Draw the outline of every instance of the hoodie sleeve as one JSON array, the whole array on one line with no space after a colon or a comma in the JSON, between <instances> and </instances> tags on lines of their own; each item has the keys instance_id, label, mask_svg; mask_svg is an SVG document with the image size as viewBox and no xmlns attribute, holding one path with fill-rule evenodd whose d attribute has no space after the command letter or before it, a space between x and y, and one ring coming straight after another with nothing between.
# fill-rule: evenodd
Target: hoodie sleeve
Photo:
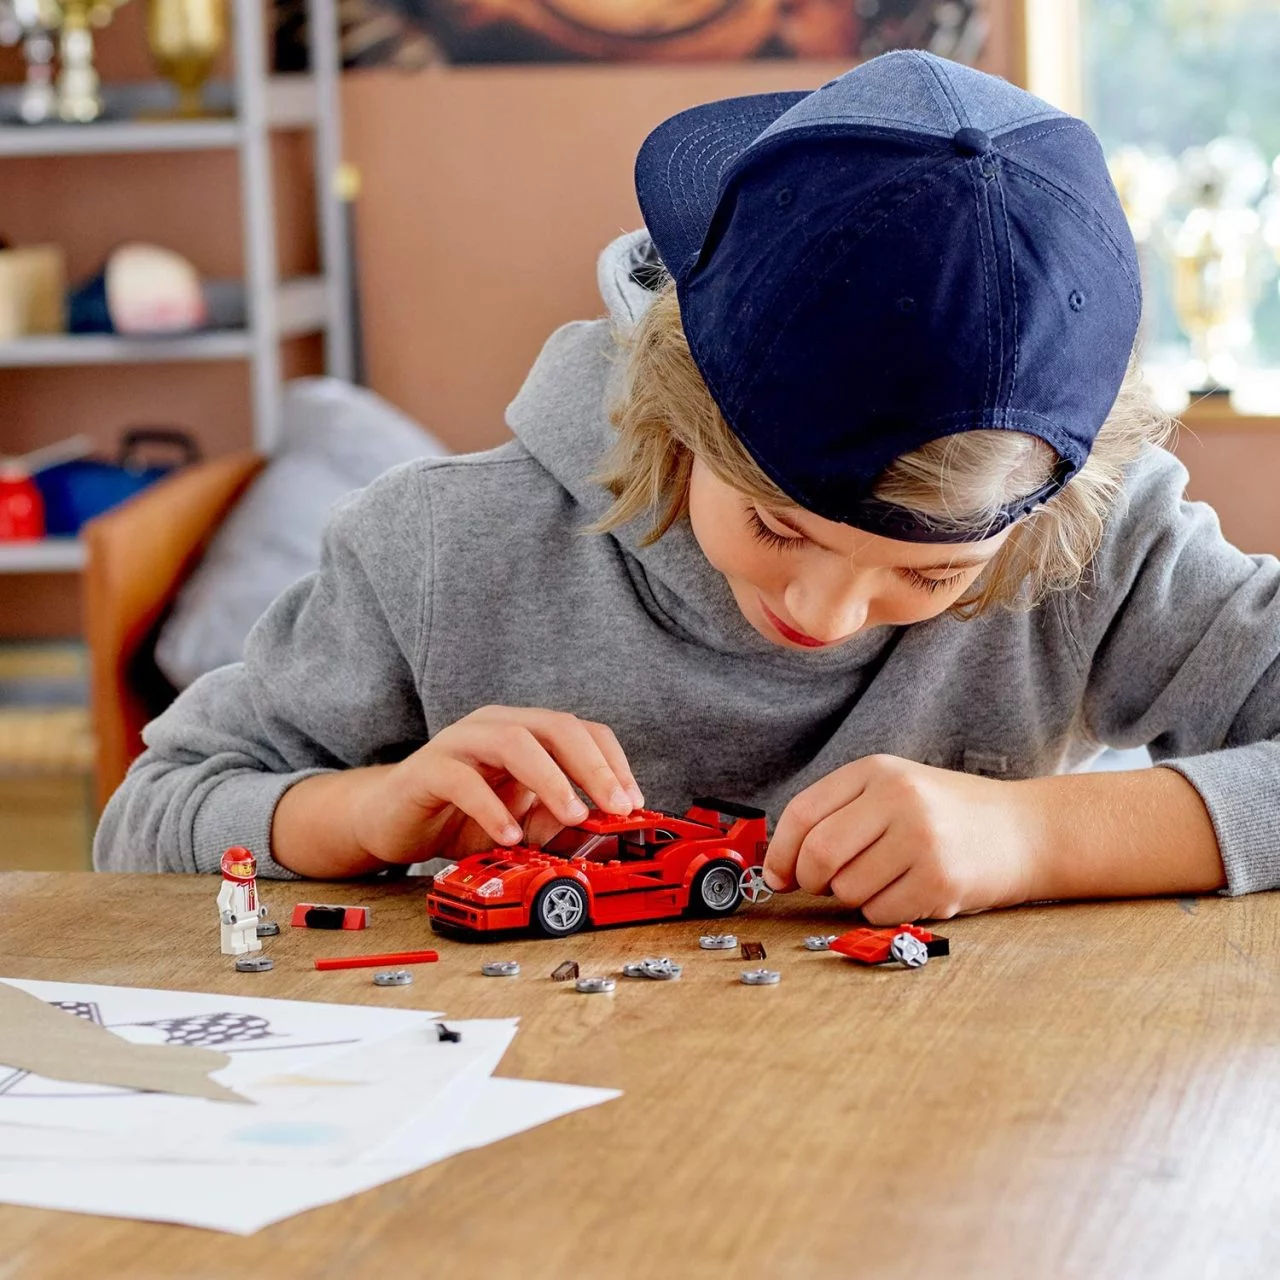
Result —
<instances>
[{"instance_id":1,"label":"hoodie sleeve","mask_svg":"<svg viewBox=\"0 0 1280 1280\"><path fill-rule=\"evenodd\" d=\"M245 661L213 671L197 681L142 733L146 747L105 809L94 842L94 865L98 870L217 872L223 850L236 843L252 849L264 877L297 878L270 858L270 827L275 806L288 787L313 774L400 758L427 739L418 685L429 621L430 510L420 463L396 469L337 506L324 535L321 567L284 592L257 623L246 642Z\"/></svg>"},{"instance_id":2,"label":"hoodie sleeve","mask_svg":"<svg viewBox=\"0 0 1280 1280\"><path fill-rule=\"evenodd\" d=\"M1148 746L1155 761L1180 772L1199 792L1213 821L1231 895L1280 886L1280 562L1268 555L1246 555L1224 539L1212 508L1182 499L1188 473L1171 454L1153 449L1131 469L1121 507L1114 514L1085 586L1063 599L1070 633L1087 674L1082 711L1085 731L1101 744L1118 747Z\"/></svg>"}]
</instances>

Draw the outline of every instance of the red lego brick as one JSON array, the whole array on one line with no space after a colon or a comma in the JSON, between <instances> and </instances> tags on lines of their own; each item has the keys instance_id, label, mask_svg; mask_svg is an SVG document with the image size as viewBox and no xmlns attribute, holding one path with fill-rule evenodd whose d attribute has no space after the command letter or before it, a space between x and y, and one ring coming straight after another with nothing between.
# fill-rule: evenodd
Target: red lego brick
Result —
<instances>
[{"instance_id":1,"label":"red lego brick","mask_svg":"<svg viewBox=\"0 0 1280 1280\"><path fill-rule=\"evenodd\" d=\"M291 923L293 927L352 930L361 930L369 927L370 911L368 907L302 903L295 906L292 914Z\"/></svg>"}]
</instances>

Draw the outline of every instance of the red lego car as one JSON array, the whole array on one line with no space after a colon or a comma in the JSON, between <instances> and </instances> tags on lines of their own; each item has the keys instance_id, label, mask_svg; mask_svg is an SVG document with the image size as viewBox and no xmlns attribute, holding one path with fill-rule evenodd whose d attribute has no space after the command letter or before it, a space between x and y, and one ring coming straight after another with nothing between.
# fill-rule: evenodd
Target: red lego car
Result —
<instances>
[{"instance_id":1,"label":"red lego car","mask_svg":"<svg viewBox=\"0 0 1280 1280\"><path fill-rule=\"evenodd\" d=\"M542 848L520 845L471 854L436 874L425 905L434 930L473 935L531 927L548 937L564 937L587 926L632 923L693 913L724 917L737 909L745 893L755 901L753 887L767 847L766 815L761 809L699 797L683 816L644 808L622 817L595 810L579 825L563 830Z\"/></svg>"}]
</instances>

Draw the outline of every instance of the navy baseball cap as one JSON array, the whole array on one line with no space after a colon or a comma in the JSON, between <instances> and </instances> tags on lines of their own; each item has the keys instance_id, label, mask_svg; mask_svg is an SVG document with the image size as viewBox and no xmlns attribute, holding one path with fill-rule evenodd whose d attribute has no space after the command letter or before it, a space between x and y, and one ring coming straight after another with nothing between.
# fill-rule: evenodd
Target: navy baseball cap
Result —
<instances>
[{"instance_id":1,"label":"navy baseball cap","mask_svg":"<svg viewBox=\"0 0 1280 1280\"><path fill-rule=\"evenodd\" d=\"M911 542L959 542L991 537L1056 493L1081 468L1121 386L1140 321L1141 288L1135 247L1096 137L1086 124L1003 80L924 52L896 51L874 58L812 92L773 93L713 102L682 112L657 127L641 146L635 183L646 227L675 285L692 356L725 420L764 472L798 505L831 520ZM890 462L934 439L976 428L1017 430L1046 440L1060 458L1051 480L977 532L928 520L870 497L876 480Z\"/></svg>"}]
</instances>

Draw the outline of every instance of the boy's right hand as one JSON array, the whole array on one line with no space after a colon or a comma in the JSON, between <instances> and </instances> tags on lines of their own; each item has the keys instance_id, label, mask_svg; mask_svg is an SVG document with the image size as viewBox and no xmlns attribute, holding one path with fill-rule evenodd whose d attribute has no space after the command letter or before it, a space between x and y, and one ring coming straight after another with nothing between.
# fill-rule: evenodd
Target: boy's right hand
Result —
<instances>
[{"instance_id":1,"label":"boy's right hand","mask_svg":"<svg viewBox=\"0 0 1280 1280\"><path fill-rule=\"evenodd\" d=\"M539 844L586 817L587 809L575 791L575 783L597 808L624 815L643 805L643 798L616 736L607 726L566 713L537 708L485 706L449 725L413 754L395 765L358 771L366 775L350 809L352 837L362 850L383 862L408 864L440 854L455 857L490 847L524 841Z\"/></svg>"}]
</instances>

